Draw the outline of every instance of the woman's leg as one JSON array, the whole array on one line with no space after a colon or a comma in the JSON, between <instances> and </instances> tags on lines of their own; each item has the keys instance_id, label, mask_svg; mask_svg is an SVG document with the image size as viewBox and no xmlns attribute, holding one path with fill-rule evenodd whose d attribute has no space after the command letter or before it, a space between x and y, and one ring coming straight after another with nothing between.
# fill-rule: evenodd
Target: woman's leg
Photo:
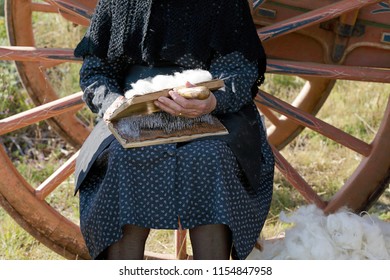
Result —
<instances>
[{"instance_id":1,"label":"woman's leg","mask_svg":"<svg viewBox=\"0 0 390 280\"><path fill-rule=\"evenodd\" d=\"M220 224L215 224L211 225L206 225L198 226L194 228L189 230L191 242L193 250L193 258L199 260L212 260L210 259L219 260L226 260L230 259L230 255L232 246L232 238L230 229L226 225Z\"/></svg>"},{"instance_id":2,"label":"woman's leg","mask_svg":"<svg viewBox=\"0 0 390 280\"><path fill-rule=\"evenodd\" d=\"M132 225L125 225L123 228L123 237L117 242L108 247L106 251L106 259L115 260L143 260L144 256L145 243L151 229L136 226Z\"/></svg>"}]
</instances>

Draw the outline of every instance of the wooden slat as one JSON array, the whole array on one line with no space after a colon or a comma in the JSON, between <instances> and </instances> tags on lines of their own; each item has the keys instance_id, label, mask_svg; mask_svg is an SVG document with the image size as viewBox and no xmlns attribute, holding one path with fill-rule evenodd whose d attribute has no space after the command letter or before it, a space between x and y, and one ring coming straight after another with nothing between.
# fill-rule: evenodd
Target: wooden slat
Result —
<instances>
[{"instance_id":1,"label":"wooden slat","mask_svg":"<svg viewBox=\"0 0 390 280\"><path fill-rule=\"evenodd\" d=\"M0 46L0 60L26 61L33 62L81 62L81 59L74 57L72 49L48 48L39 48L24 46Z\"/></svg>"},{"instance_id":2,"label":"wooden slat","mask_svg":"<svg viewBox=\"0 0 390 280\"><path fill-rule=\"evenodd\" d=\"M324 209L328 204L320 198L314 191L311 187L299 174L289 163L280 153L275 147L271 146L275 157L275 164L278 169L286 178L298 191L308 202L316 204L319 208Z\"/></svg>"},{"instance_id":3,"label":"wooden slat","mask_svg":"<svg viewBox=\"0 0 390 280\"><path fill-rule=\"evenodd\" d=\"M67 0L44 0L47 2L58 7L59 11L63 17L72 22L78 24L85 26L88 26L89 24L90 19L94 10L91 5L84 5L81 1ZM89 1L92 3L95 1Z\"/></svg>"},{"instance_id":4,"label":"wooden slat","mask_svg":"<svg viewBox=\"0 0 390 280\"><path fill-rule=\"evenodd\" d=\"M329 138L342 145L351 149L364 156L369 156L372 148L371 145L368 144L339 129L338 129L315 117L306 112L300 110L281 100L276 98L265 92L260 90L260 95L259 93L256 101L286 116L293 121L311 129Z\"/></svg>"},{"instance_id":5,"label":"wooden slat","mask_svg":"<svg viewBox=\"0 0 390 280\"><path fill-rule=\"evenodd\" d=\"M24 112L17 114L7 118L0 120L0 135L34 124L40 121L48 119L62 114L67 112L74 111L81 109L85 104L81 99L83 92L79 92L69 96L56 100L34 108Z\"/></svg>"},{"instance_id":6,"label":"wooden slat","mask_svg":"<svg viewBox=\"0 0 390 280\"><path fill-rule=\"evenodd\" d=\"M180 229L175 231L175 251L176 259L182 260L188 258L187 250L186 245L187 247L187 230L184 230Z\"/></svg>"},{"instance_id":7,"label":"wooden slat","mask_svg":"<svg viewBox=\"0 0 390 280\"><path fill-rule=\"evenodd\" d=\"M35 190L35 194L39 199L43 200L51 193L65 180L70 176L72 175L75 169L75 163L77 158L79 154L79 150L70 158L59 168L49 177Z\"/></svg>"},{"instance_id":8,"label":"wooden slat","mask_svg":"<svg viewBox=\"0 0 390 280\"><path fill-rule=\"evenodd\" d=\"M265 106L260 104L257 106L259 107L261 111L274 126L278 126L278 125L280 122L278 117L269 109Z\"/></svg>"},{"instance_id":9,"label":"wooden slat","mask_svg":"<svg viewBox=\"0 0 390 280\"><path fill-rule=\"evenodd\" d=\"M315 63L292 61L273 59L267 59L267 73L280 74L295 75L309 77L317 77L333 79L348 80L353 80L371 82L375 82L388 83L390 80L390 66L386 69L352 66L334 65Z\"/></svg>"},{"instance_id":10,"label":"wooden slat","mask_svg":"<svg viewBox=\"0 0 390 280\"><path fill-rule=\"evenodd\" d=\"M97 4L98 0L44 0L47 2L57 6L68 11L84 17L84 18L89 19L92 15Z\"/></svg>"},{"instance_id":11,"label":"wooden slat","mask_svg":"<svg viewBox=\"0 0 390 280\"><path fill-rule=\"evenodd\" d=\"M352 175L348 179L342 188L338 190L338 191L329 202L325 211L327 213L332 213L343 207L347 207L354 210L357 214L370 208L389 185L390 179L390 97L387 101L387 107L383 115L380 126L378 129L372 144L373 148L370 157L363 159Z\"/></svg>"}]
</instances>

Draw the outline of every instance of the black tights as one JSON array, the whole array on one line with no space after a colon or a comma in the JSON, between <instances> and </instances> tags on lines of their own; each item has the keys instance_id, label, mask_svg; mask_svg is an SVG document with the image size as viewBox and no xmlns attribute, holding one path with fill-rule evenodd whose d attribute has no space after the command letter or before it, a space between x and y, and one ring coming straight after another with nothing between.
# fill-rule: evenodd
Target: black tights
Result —
<instances>
[{"instance_id":1,"label":"black tights","mask_svg":"<svg viewBox=\"0 0 390 280\"><path fill-rule=\"evenodd\" d=\"M212 225L206 225L198 226L194 228L189 230L190 236L193 252L193 259L198 260L229 260L232 246L232 241L231 232L229 228L225 225L221 224L214 224Z\"/></svg>"},{"instance_id":2,"label":"black tights","mask_svg":"<svg viewBox=\"0 0 390 280\"><path fill-rule=\"evenodd\" d=\"M144 253L145 243L149 233L151 229L136 226L132 225L125 225L123 228L123 235L121 239L107 248L105 258L112 260L138 260L143 259Z\"/></svg>"},{"instance_id":3,"label":"black tights","mask_svg":"<svg viewBox=\"0 0 390 280\"><path fill-rule=\"evenodd\" d=\"M230 258L232 243L231 231L229 229L226 225L218 224L211 225L202 225L189 230L191 242L193 250L193 259L213 260L222 260ZM105 253L105 258L113 260L139 260L144 258L145 242L151 229L130 225L126 225L123 229L123 237L117 242L108 247Z\"/></svg>"}]
</instances>

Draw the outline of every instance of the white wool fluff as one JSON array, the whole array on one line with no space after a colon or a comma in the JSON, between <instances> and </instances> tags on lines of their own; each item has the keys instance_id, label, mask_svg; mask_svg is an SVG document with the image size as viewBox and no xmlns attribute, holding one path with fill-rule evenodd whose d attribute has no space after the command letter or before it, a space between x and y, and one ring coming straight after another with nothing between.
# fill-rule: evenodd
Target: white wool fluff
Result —
<instances>
[{"instance_id":1,"label":"white wool fluff","mask_svg":"<svg viewBox=\"0 0 390 280\"><path fill-rule=\"evenodd\" d=\"M324 215L323 211L318 208L314 205L307 205L300 208L290 215L283 213L280 214L280 221L293 225L284 232L283 237L272 240L261 240L257 241L263 246L262 250L255 248L248 257L247 259L285 259L307 260L314 259L321 260L330 259L334 260L341 259L390 259L390 223L368 215L361 216L351 212L346 209L342 209L332 214Z\"/></svg>"},{"instance_id":2,"label":"white wool fluff","mask_svg":"<svg viewBox=\"0 0 390 280\"><path fill-rule=\"evenodd\" d=\"M184 86L187 81L193 84L199 83L212 80L212 76L210 72L206 70L200 69L191 69L189 70L185 70L181 72L176 72L172 75L159 75L139 80L136 82L131 84L132 88L125 93L125 98L130 98L136 95L140 95L149 93L165 89L170 89L175 87Z\"/></svg>"}]
</instances>

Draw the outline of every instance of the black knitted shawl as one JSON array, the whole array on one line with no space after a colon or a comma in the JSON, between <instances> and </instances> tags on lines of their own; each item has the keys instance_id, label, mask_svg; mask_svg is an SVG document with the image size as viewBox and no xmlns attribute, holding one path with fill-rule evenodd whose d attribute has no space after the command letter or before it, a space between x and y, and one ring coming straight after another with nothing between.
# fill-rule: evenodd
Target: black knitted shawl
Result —
<instances>
[{"instance_id":1,"label":"black knitted shawl","mask_svg":"<svg viewBox=\"0 0 390 280\"><path fill-rule=\"evenodd\" d=\"M75 50L75 56L80 57L91 55L109 59L125 58L131 63L154 65L159 61L167 61L192 68L208 68L211 60L216 54L223 55L236 51L241 52L249 61L259 61L259 78L255 86L259 85L263 82L266 63L266 57L251 16L248 0L99 0L89 28L84 37ZM187 56L197 63L190 65L182 65Z\"/></svg>"}]
</instances>

